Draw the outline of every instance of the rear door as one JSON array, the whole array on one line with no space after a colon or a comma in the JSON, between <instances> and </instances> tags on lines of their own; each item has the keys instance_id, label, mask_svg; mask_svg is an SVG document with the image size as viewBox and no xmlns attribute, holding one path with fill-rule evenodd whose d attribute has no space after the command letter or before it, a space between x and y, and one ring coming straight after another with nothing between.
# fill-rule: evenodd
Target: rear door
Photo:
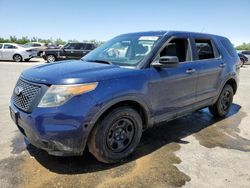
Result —
<instances>
[{"instance_id":1,"label":"rear door","mask_svg":"<svg viewBox=\"0 0 250 188\"><path fill-rule=\"evenodd\" d=\"M203 104L206 104L216 96L222 80L221 75L226 66L225 62L223 62L223 61L216 45L212 38L208 38L194 37L192 40L192 44L195 60L196 66L199 73L198 77L197 88L197 94L196 101L197 105L203 106Z\"/></svg>"}]
</instances>

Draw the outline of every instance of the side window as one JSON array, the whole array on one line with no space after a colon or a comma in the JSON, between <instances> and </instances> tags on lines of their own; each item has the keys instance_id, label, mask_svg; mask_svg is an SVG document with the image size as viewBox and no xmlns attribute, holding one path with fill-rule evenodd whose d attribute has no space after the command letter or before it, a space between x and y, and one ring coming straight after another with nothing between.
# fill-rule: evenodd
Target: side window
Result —
<instances>
[{"instance_id":1,"label":"side window","mask_svg":"<svg viewBox=\"0 0 250 188\"><path fill-rule=\"evenodd\" d=\"M249 55L250 55L250 51L242 51L242 54Z\"/></svg>"},{"instance_id":2,"label":"side window","mask_svg":"<svg viewBox=\"0 0 250 188\"><path fill-rule=\"evenodd\" d=\"M208 59L210 59L215 58L215 54L213 48L213 46L211 40L203 39L196 39L195 42L197 53L199 60Z\"/></svg>"},{"instance_id":3,"label":"side window","mask_svg":"<svg viewBox=\"0 0 250 188\"><path fill-rule=\"evenodd\" d=\"M74 49L77 50L84 50L85 48L85 44L81 43L77 43L77 45L76 43Z\"/></svg>"},{"instance_id":4,"label":"side window","mask_svg":"<svg viewBox=\"0 0 250 188\"><path fill-rule=\"evenodd\" d=\"M0 49L2 49L3 44L0 44Z\"/></svg>"},{"instance_id":5,"label":"side window","mask_svg":"<svg viewBox=\"0 0 250 188\"><path fill-rule=\"evenodd\" d=\"M4 47L4 49L17 49L17 47L9 44L5 44Z\"/></svg>"},{"instance_id":6,"label":"side window","mask_svg":"<svg viewBox=\"0 0 250 188\"><path fill-rule=\"evenodd\" d=\"M160 56L177 56L180 62L190 61L191 59L191 52L189 43L188 39L184 38L174 38L176 39L172 39L162 51L160 52Z\"/></svg>"},{"instance_id":7,"label":"side window","mask_svg":"<svg viewBox=\"0 0 250 188\"><path fill-rule=\"evenodd\" d=\"M92 44L86 44L86 46L85 50L90 50L94 49L94 45Z\"/></svg>"},{"instance_id":8,"label":"side window","mask_svg":"<svg viewBox=\"0 0 250 188\"><path fill-rule=\"evenodd\" d=\"M75 49L76 45L75 43L69 43L65 45L65 49Z\"/></svg>"},{"instance_id":9,"label":"side window","mask_svg":"<svg viewBox=\"0 0 250 188\"><path fill-rule=\"evenodd\" d=\"M33 47L40 47L41 45L42 44L35 43L34 42Z\"/></svg>"}]
</instances>

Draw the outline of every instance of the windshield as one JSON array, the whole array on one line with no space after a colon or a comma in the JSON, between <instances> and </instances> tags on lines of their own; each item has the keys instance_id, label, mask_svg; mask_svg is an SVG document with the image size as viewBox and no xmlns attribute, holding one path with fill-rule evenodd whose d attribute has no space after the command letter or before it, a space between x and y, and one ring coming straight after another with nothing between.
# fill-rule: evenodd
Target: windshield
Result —
<instances>
[{"instance_id":1,"label":"windshield","mask_svg":"<svg viewBox=\"0 0 250 188\"><path fill-rule=\"evenodd\" d=\"M94 50L82 58L82 60L89 61L97 61L102 62L104 61L109 62L116 65L123 66L135 66L139 64L152 50L159 39L161 37L157 36L119 36L113 39L112 39L104 44L98 48Z\"/></svg>"}]
</instances>

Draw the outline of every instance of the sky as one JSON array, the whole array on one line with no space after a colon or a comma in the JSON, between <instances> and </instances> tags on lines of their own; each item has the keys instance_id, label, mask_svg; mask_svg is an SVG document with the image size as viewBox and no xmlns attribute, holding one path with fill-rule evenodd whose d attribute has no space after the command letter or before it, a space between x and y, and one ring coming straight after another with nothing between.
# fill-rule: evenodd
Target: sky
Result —
<instances>
[{"instance_id":1,"label":"sky","mask_svg":"<svg viewBox=\"0 0 250 188\"><path fill-rule=\"evenodd\" d=\"M19 37L26 36L31 37L60 39L67 40L89 40L93 39L105 41L118 35L124 33L142 31L167 30L176 30L201 32L222 35L227 37L236 45L240 44L244 42L250 43L250 0L208 0L204 1L198 0L105 0L44 0L40 1L36 0L0 0L0 37L8 37L12 35Z\"/></svg>"}]
</instances>

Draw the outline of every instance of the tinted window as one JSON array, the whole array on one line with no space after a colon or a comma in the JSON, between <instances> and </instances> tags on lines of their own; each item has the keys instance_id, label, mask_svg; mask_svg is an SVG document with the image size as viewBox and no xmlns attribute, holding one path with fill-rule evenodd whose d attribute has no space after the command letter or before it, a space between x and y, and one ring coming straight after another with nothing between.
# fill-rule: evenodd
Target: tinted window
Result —
<instances>
[{"instance_id":1,"label":"tinted window","mask_svg":"<svg viewBox=\"0 0 250 188\"><path fill-rule=\"evenodd\" d=\"M17 49L17 47L12 45L6 44L4 45L4 49Z\"/></svg>"},{"instance_id":2,"label":"tinted window","mask_svg":"<svg viewBox=\"0 0 250 188\"><path fill-rule=\"evenodd\" d=\"M246 55L250 55L250 51L242 51L241 53Z\"/></svg>"},{"instance_id":3,"label":"tinted window","mask_svg":"<svg viewBox=\"0 0 250 188\"><path fill-rule=\"evenodd\" d=\"M40 47L42 45L40 44L35 43L34 42L33 47Z\"/></svg>"},{"instance_id":4,"label":"tinted window","mask_svg":"<svg viewBox=\"0 0 250 188\"><path fill-rule=\"evenodd\" d=\"M90 50L94 49L94 45L92 44L86 44L86 50Z\"/></svg>"},{"instance_id":5,"label":"tinted window","mask_svg":"<svg viewBox=\"0 0 250 188\"><path fill-rule=\"evenodd\" d=\"M0 45L0 49L1 49L3 45L1 43Z\"/></svg>"},{"instance_id":6,"label":"tinted window","mask_svg":"<svg viewBox=\"0 0 250 188\"><path fill-rule=\"evenodd\" d=\"M160 56L177 56L179 60L179 62L182 62L191 60L190 50L189 43L187 39L174 39L170 41L165 48L161 51Z\"/></svg>"},{"instance_id":7,"label":"tinted window","mask_svg":"<svg viewBox=\"0 0 250 188\"><path fill-rule=\"evenodd\" d=\"M85 44L81 43L79 43L75 45L75 49L78 50L84 50L85 48Z\"/></svg>"},{"instance_id":8,"label":"tinted window","mask_svg":"<svg viewBox=\"0 0 250 188\"><path fill-rule=\"evenodd\" d=\"M213 48L211 41L212 40L200 39L202 40L197 39L195 40L196 50L198 57L199 60L208 59L215 58L215 56Z\"/></svg>"},{"instance_id":9,"label":"tinted window","mask_svg":"<svg viewBox=\"0 0 250 188\"><path fill-rule=\"evenodd\" d=\"M64 48L67 49L75 49L76 45L76 43L69 43L67 44L66 44Z\"/></svg>"},{"instance_id":10,"label":"tinted window","mask_svg":"<svg viewBox=\"0 0 250 188\"><path fill-rule=\"evenodd\" d=\"M233 46L231 42L227 39L221 39L221 42L223 46L226 50L229 55L233 57L237 57L237 55L236 51Z\"/></svg>"}]
</instances>

